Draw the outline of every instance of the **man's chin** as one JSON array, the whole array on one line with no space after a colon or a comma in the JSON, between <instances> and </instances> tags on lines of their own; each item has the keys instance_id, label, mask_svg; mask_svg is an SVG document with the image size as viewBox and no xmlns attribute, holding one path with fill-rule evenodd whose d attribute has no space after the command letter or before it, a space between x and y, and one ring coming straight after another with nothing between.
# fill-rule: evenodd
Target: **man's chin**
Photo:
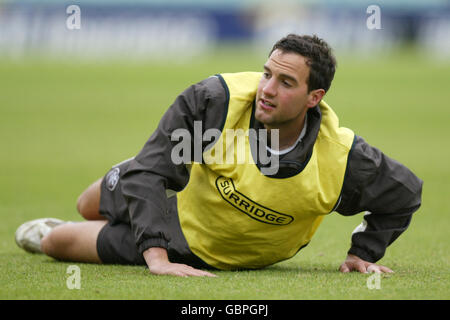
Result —
<instances>
[{"instance_id":1,"label":"man's chin","mask_svg":"<svg viewBox=\"0 0 450 320\"><path fill-rule=\"evenodd\" d=\"M273 121L272 117L268 115L264 112L260 110L257 109L255 112L255 119L265 125L270 125Z\"/></svg>"}]
</instances>

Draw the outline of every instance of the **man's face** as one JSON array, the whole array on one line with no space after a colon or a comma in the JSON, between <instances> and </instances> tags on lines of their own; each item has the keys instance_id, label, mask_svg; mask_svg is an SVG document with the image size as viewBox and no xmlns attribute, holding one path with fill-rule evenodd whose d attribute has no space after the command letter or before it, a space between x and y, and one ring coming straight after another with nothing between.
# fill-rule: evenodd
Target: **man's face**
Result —
<instances>
[{"instance_id":1,"label":"man's face","mask_svg":"<svg viewBox=\"0 0 450 320\"><path fill-rule=\"evenodd\" d=\"M308 89L307 80L309 76L309 66L306 65L306 59L302 56L296 53L286 52L277 49L271 54L264 67L264 72L257 89L255 118L264 124L267 129L277 128L278 129L288 129L301 128L307 109L313 107L319 102L321 97L317 99L315 90L308 93Z\"/></svg>"}]
</instances>

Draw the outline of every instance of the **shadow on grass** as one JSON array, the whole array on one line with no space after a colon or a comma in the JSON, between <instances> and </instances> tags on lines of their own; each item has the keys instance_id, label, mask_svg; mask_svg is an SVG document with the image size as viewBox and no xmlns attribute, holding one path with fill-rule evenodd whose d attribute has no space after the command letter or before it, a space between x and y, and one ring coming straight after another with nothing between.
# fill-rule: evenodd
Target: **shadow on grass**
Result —
<instances>
[{"instance_id":1,"label":"shadow on grass","mask_svg":"<svg viewBox=\"0 0 450 320\"><path fill-rule=\"evenodd\" d=\"M309 264L311 265L299 265L298 267L294 266L290 266L276 265L265 268L268 270L271 270L279 272L288 273L314 273L331 274L335 274L339 273L338 267L337 267L333 265L313 264Z\"/></svg>"},{"instance_id":2,"label":"shadow on grass","mask_svg":"<svg viewBox=\"0 0 450 320\"><path fill-rule=\"evenodd\" d=\"M280 273L286 275L296 275L300 273L323 274L339 274L339 267L333 264L316 264L312 263L307 265L277 264L259 269L242 269L227 271L213 269L208 271L219 274L224 274L228 273L232 274L265 275L276 273ZM136 271L146 274L148 271L146 265L131 265L109 264L99 264L93 263L77 262L58 260L48 257L42 255L41 263L53 266L58 265L63 265L67 266L74 265L84 266L89 268L104 269L110 271L117 270L125 271L123 270Z\"/></svg>"},{"instance_id":3,"label":"shadow on grass","mask_svg":"<svg viewBox=\"0 0 450 320\"><path fill-rule=\"evenodd\" d=\"M338 269L335 265L320 264L296 265L290 265L276 264L260 269L242 269L230 271L214 271L219 276L235 276L260 277L274 276L277 277L281 276L284 277L292 277L297 276L302 274L307 275L316 275L328 276L341 274Z\"/></svg>"}]
</instances>

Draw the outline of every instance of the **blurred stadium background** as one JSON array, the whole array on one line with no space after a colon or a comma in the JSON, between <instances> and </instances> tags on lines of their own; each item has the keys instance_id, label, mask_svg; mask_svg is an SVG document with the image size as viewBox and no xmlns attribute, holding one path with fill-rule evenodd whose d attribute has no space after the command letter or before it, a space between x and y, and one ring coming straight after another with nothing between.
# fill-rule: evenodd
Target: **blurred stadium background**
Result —
<instances>
[{"instance_id":1,"label":"blurred stadium background","mask_svg":"<svg viewBox=\"0 0 450 320\"><path fill-rule=\"evenodd\" d=\"M53 0L7 0L0 2L0 55L17 58L29 54L78 57L103 60L112 58L139 59L169 58L178 61L204 54L216 46L228 43L249 45L257 50L262 47L266 50L277 39L290 32L306 34L314 33L328 40L337 52L370 55L395 49L406 44L413 45L433 56L450 57L450 0L391 0L377 1L355 0L281 0L271 1L249 0L98 0L65 1ZM381 29L368 29L365 24L370 15L366 9L371 5L378 5L381 15ZM73 11L67 11L70 5L77 5L81 11L78 27L72 29L66 24Z\"/></svg>"}]
</instances>

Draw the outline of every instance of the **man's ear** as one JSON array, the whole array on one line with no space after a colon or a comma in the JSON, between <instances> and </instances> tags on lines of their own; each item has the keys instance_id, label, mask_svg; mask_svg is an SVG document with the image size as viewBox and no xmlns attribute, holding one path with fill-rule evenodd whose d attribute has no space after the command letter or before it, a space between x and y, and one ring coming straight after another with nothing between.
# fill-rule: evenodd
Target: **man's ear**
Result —
<instances>
[{"instance_id":1,"label":"man's ear","mask_svg":"<svg viewBox=\"0 0 450 320\"><path fill-rule=\"evenodd\" d=\"M308 96L308 99L306 107L309 108L315 107L322 99L325 94L325 90L323 89L317 89L311 91Z\"/></svg>"}]
</instances>

